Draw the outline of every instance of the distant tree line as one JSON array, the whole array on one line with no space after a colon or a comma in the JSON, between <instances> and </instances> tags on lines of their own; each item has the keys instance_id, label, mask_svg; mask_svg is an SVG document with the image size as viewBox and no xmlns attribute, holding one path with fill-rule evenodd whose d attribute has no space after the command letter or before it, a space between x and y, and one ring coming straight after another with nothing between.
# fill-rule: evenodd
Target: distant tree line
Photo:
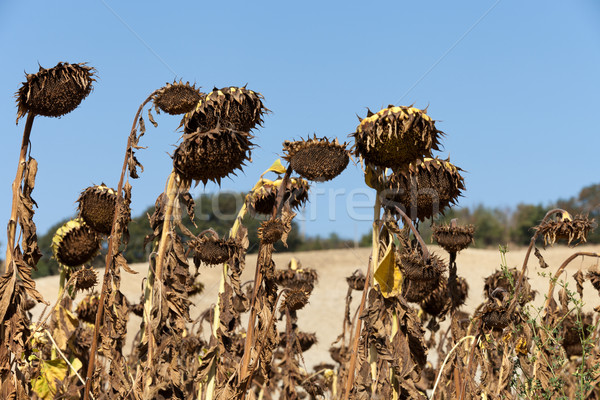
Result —
<instances>
[{"instance_id":1,"label":"distant tree line","mask_svg":"<svg viewBox=\"0 0 600 400\"><path fill-rule=\"evenodd\" d=\"M527 245L533 233L532 228L538 224L550 208L558 207L563 208L576 215L583 214L600 222L600 183L582 188L578 195L546 206L541 205L519 204L513 209L492 208L481 205L470 208L451 209L434 222L438 224L448 222L453 218L458 218L459 224L472 224L476 227L474 248L495 247L499 244ZM227 193L219 194L203 194L196 199L196 228L187 216L182 219L185 226L196 234L208 228L214 229L221 237L227 234L235 218L242 195ZM341 238L335 232L326 237L301 237L297 224L293 221L293 227L287 241L287 250L280 241L276 246L277 251L303 251L328 249L351 248L355 246L352 240ZM150 207L142 214L133 219L129 226L130 238L125 254L129 262L146 262L151 252L151 245L143 246L144 238L151 231L147 215L153 214L154 207ZM34 278L59 273L59 266L52 256L51 242L56 230L69 219L64 219L49 229L47 233L39 237L39 246L43 255L38 264L38 270L34 272ZM256 252L258 248L257 230L264 219L247 215L243 222L248 229L250 246L249 252ZM431 221L424 221L419 224L419 229L427 242L431 244ZM588 243L600 243L600 230L596 230L588 235ZM370 246L371 232L364 235L359 242L358 246ZM97 266L104 265L103 250L92 263Z\"/></svg>"}]
</instances>

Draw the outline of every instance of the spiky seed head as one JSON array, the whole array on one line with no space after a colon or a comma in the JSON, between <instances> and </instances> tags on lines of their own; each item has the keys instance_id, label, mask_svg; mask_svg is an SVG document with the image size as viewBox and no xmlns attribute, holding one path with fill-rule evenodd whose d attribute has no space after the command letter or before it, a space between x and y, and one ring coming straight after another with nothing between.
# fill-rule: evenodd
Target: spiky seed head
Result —
<instances>
[{"instance_id":1,"label":"spiky seed head","mask_svg":"<svg viewBox=\"0 0 600 400\"><path fill-rule=\"evenodd\" d=\"M366 118L362 119L353 135L355 140L355 154L366 162L384 168L402 169L419 159L426 157L431 157L431 150L439 150L439 139L444 133L436 129L434 121L426 114L426 110L421 110L413 107L395 106L391 105L375 114L370 113Z\"/></svg>"},{"instance_id":2,"label":"spiky seed head","mask_svg":"<svg viewBox=\"0 0 600 400\"><path fill-rule=\"evenodd\" d=\"M117 195L115 190L103 184L86 188L79 196L78 201L79 216L84 220L86 224L96 231L102 234L109 235L111 232L117 200Z\"/></svg>"},{"instance_id":3,"label":"spiky seed head","mask_svg":"<svg viewBox=\"0 0 600 400\"><path fill-rule=\"evenodd\" d=\"M569 214L559 216L557 219L550 219L534 228L537 234L544 236L544 245L552 245L558 240L566 240L569 246L574 246L587 241L587 234L595 227L595 221L588 218L588 217L580 215L573 218Z\"/></svg>"},{"instance_id":4,"label":"spiky seed head","mask_svg":"<svg viewBox=\"0 0 600 400\"><path fill-rule=\"evenodd\" d=\"M278 191L281 190L282 179L279 178L274 181L265 179L262 185L249 196L249 206L251 211L256 214L267 215L271 215L277 198ZM301 178L298 177L294 178L290 178L288 185L283 196L283 203L289 201L291 209L297 209L304 205L308 199L308 191L310 186L308 182Z\"/></svg>"},{"instance_id":5,"label":"spiky seed head","mask_svg":"<svg viewBox=\"0 0 600 400\"><path fill-rule=\"evenodd\" d=\"M52 246L55 258L62 264L71 267L80 266L91 260L98 252L100 248L100 241L95 231L80 218L77 218L69 221L59 228L53 237L52 242Z\"/></svg>"},{"instance_id":6,"label":"spiky seed head","mask_svg":"<svg viewBox=\"0 0 600 400\"><path fill-rule=\"evenodd\" d=\"M461 169L455 166L447 160L426 158L422 161L410 165L406 170L394 172L384 183L381 188L386 199L405 209L406 214L414 221L418 219L422 221L443 212L448 207L455 204L465 187L463 178L460 173Z\"/></svg>"},{"instance_id":7,"label":"spiky seed head","mask_svg":"<svg viewBox=\"0 0 600 400\"><path fill-rule=\"evenodd\" d=\"M424 281L437 280L446 269L446 267L442 259L435 254L431 254L429 258L424 262L421 252L414 250L412 251L405 251L401 252L398 258L400 262L399 266L404 272L407 278L413 281Z\"/></svg>"},{"instance_id":8,"label":"spiky seed head","mask_svg":"<svg viewBox=\"0 0 600 400\"><path fill-rule=\"evenodd\" d=\"M86 322L93 324L95 323L95 318L98 311L99 297L97 293L90 293L83 298L78 305L75 311L79 319Z\"/></svg>"},{"instance_id":9,"label":"spiky seed head","mask_svg":"<svg viewBox=\"0 0 600 400\"><path fill-rule=\"evenodd\" d=\"M356 270L351 276L347 277L346 278L349 287L354 290L360 291L364 290L365 282L365 275L360 270Z\"/></svg>"},{"instance_id":10,"label":"spiky seed head","mask_svg":"<svg viewBox=\"0 0 600 400\"><path fill-rule=\"evenodd\" d=\"M264 98L260 93L250 90L245 87L232 87L234 86L220 89L215 88L203 98L199 100L194 110L186 114L182 122L185 133L206 132L219 128L227 130L233 130L242 133L247 133L259 126L263 124L262 115L268 111L262 101Z\"/></svg>"},{"instance_id":11,"label":"spiky seed head","mask_svg":"<svg viewBox=\"0 0 600 400\"><path fill-rule=\"evenodd\" d=\"M242 135L230 132L221 132L219 133L201 133L193 135L183 141L175 151L173 158L175 171L184 179L200 181L204 184L210 181L220 184L222 178L226 177L244 165L250 158L252 144L250 140L251 136Z\"/></svg>"},{"instance_id":12,"label":"spiky seed head","mask_svg":"<svg viewBox=\"0 0 600 400\"><path fill-rule=\"evenodd\" d=\"M297 311L303 308L307 304L309 299L309 295L306 291L299 289L294 289L296 290L291 290L285 293L283 301L279 309L283 312L287 309L291 312Z\"/></svg>"},{"instance_id":13,"label":"spiky seed head","mask_svg":"<svg viewBox=\"0 0 600 400\"><path fill-rule=\"evenodd\" d=\"M283 234L285 233L286 227L284 223L279 219L272 219L270 220L264 221L258 229L258 235L261 241L265 244L273 244L282 238Z\"/></svg>"},{"instance_id":14,"label":"spiky seed head","mask_svg":"<svg viewBox=\"0 0 600 400\"><path fill-rule=\"evenodd\" d=\"M153 99L155 110L159 109L169 114L174 115L184 114L193 111L202 97L203 95L196 87L188 82L184 83L180 80L179 82L168 83L157 92Z\"/></svg>"},{"instance_id":15,"label":"spiky seed head","mask_svg":"<svg viewBox=\"0 0 600 400\"><path fill-rule=\"evenodd\" d=\"M82 63L74 64L59 62L54 68L46 69L40 66L37 74L26 74L26 80L16 94L18 106L17 120L29 113L51 117L59 117L73 111L89 94L93 87L95 69Z\"/></svg>"},{"instance_id":16,"label":"spiky seed head","mask_svg":"<svg viewBox=\"0 0 600 400\"><path fill-rule=\"evenodd\" d=\"M238 249L238 245L233 238L227 239L219 239L218 237L210 236L205 236L192 242L191 246L194 250L194 255L193 259L197 268L203 263L210 265L216 265L224 263L234 255Z\"/></svg>"},{"instance_id":17,"label":"spiky seed head","mask_svg":"<svg viewBox=\"0 0 600 400\"><path fill-rule=\"evenodd\" d=\"M91 268L85 267L75 272L74 276L76 289L81 291L90 289L94 287L97 283L97 274L95 270Z\"/></svg>"},{"instance_id":18,"label":"spiky seed head","mask_svg":"<svg viewBox=\"0 0 600 400\"><path fill-rule=\"evenodd\" d=\"M349 160L349 152L346 148L348 143L339 144L337 138L332 141L325 137L318 139L315 134L313 139L302 140L293 142L287 140L283 144L283 149L286 154L283 158L289 162L292 169L305 179L320 182L331 180L336 177L347 167Z\"/></svg>"},{"instance_id":19,"label":"spiky seed head","mask_svg":"<svg viewBox=\"0 0 600 400\"><path fill-rule=\"evenodd\" d=\"M468 247L473 241L474 233L475 229L473 225L460 226L442 225L433 225L433 237L439 245L449 253L458 252Z\"/></svg>"}]
</instances>

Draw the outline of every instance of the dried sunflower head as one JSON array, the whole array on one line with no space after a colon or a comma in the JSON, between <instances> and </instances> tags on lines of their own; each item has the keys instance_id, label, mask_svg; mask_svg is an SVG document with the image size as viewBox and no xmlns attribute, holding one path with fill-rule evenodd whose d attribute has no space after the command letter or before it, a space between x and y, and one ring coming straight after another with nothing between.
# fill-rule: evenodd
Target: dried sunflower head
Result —
<instances>
[{"instance_id":1,"label":"dried sunflower head","mask_svg":"<svg viewBox=\"0 0 600 400\"><path fill-rule=\"evenodd\" d=\"M454 225L433 225L433 236L437 243L449 253L456 252L466 249L473 241L474 231L475 229L473 225L460 226Z\"/></svg>"},{"instance_id":2,"label":"dried sunflower head","mask_svg":"<svg viewBox=\"0 0 600 400\"><path fill-rule=\"evenodd\" d=\"M297 311L303 308L308 302L309 298L309 294L305 290L299 289L288 290L284 295L284 299L280 307L280 311L283 312L287 309L291 312Z\"/></svg>"},{"instance_id":3,"label":"dried sunflower head","mask_svg":"<svg viewBox=\"0 0 600 400\"><path fill-rule=\"evenodd\" d=\"M585 243L587 240L587 236L590 230L593 230L595 222L593 219L591 220L584 216L580 215L574 218L568 214L563 214L556 219L550 219L534 228L537 234L543 235L545 245L552 245L558 240L562 239L567 240L567 244L575 246L581 243Z\"/></svg>"},{"instance_id":4,"label":"dried sunflower head","mask_svg":"<svg viewBox=\"0 0 600 400\"><path fill-rule=\"evenodd\" d=\"M297 267L299 268L276 269L274 275L274 281L279 285L291 289L304 291L310 293L318 279L316 270L307 268Z\"/></svg>"},{"instance_id":5,"label":"dried sunflower head","mask_svg":"<svg viewBox=\"0 0 600 400\"><path fill-rule=\"evenodd\" d=\"M445 277L442 277L440 286L433 291L430 296L421 303L421 308L429 314L437 317L441 317L452 308L453 302L455 308L461 307L465 302L468 296L469 287L466 279L457 276L456 286L453 293L448 281Z\"/></svg>"},{"instance_id":6,"label":"dried sunflower head","mask_svg":"<svg viewBox=\"0 0 600 400\"><path fill-rule=\"evenodd\" d=\"M232 87L234 86L220 89L215 88L208 94L198 102L194 110L186 114L182 123L185 127L185 133L204 132L210 131L218 128L247 133L263 123L262 115L268 111L262 101L264 98L260 93L249 90L245 87Z\"/></svg>"},{"instance_id":7,"label":"dried sunflower head","mask_svg":"<svg viewBox=\"0 0 600 400\"><path fill-rule=\"evenodd\" d=\"M446 267L442 259L435 254L431 254L428 260L424 261L421 253L417 250L401 252L397 258L400 262L399 266L404 272L406 277L412 281L424 281L437 280L446 269Z\"/></svg>"},{"instance_id":8,"label":"dried sunflower head","mask_svg":"<svg viewBox=\"0 0 600 400\"><path fill-rule=\"evenodd\" d=\"M95 270L91 268L84 267L74 273L75 285L76 290L80 290L81 291L90 289L94 287L97 283L97 274Z\"/></svg>"},{"instance_id":9,"label":"dried sunflower head","mask_svg":"<svg viewBox=\"0 0 600 400\"><path fill-rule=\"evenodd\" d=\"M272 219L270 220L264 221L258 229L258 235L261 241L266 244L272 244L276 242L281 239L284 234L286 230L285 224L279 219Z\"/></svg>"},{"instance_id":10,"label":"dried sunflower head","mask_svg":"<svg viewBox=\"0 0 600 400\"><path fill-rule=\"evenodd\" d=\"M95 318L98 311L99 297L97 293L90 293L83 298L79 303L75 311L79 319L86 322L93 324L95 323Z\"/></svg>"},{"instance_id":11,"label":"dried sunflower head","mask_svg":"<svg viewBox=\"0 0 600 400\"><path fill-rule=\"evenodd\" d=\"M117 199L117 195L115 190L103 184L86 188L80 195L78 199L79 207L79 215L91 228L100 233L107 235L111 233Z\"/></svg>"},{"instance_id":12,"label":"dried sunflower head","mask_svg":"<svg viewBox=\"0 0 600 400\"><path fill-rule=\"evenodd\" d=\"M443 284L442 274L437 277L437 278L425 281L414 281L405 276L402 286L402 296L409 302L419 303L429 298L434 291L441 287Z\"/></svg>"},{"instance_id":13,"label":"dried sunflower head","mask_svg":"<svg viewBox=\"0 0 600 400\"><path fill-rule=\"evenodd\" d=\"M154 105L156 111L161 110L169 114L174 115L184 114L193 111L202 97L203 95L194 85L190 85L188 81L184 84L181 80L178 82L168 83L157 92L153 99Z\"/></svg>"},{"instance_id":14,"label":"dried sunflower head","mask_svg":"<svg viewBox=\"0 0 600 400\"><path fill-rule=\"evenodd\" d=\"M572 314L567 315L564 320L562 325L563 347L564 347L568 357L575 356L580 356L583 354L582 337L585 341L589 336L590 332L589 328L593 326L594 322L593 314L584 312L578 317Z\"/></svg>"},{"instance_id":15,"label":"dried sunflower head","mask_svg":"<svg viewBox=\"0 0 600 400\"><path fill-rule=\"evenodd\" d=\"M586 278L589 279L592 285L599 293L600 295L600 272L597 266L590 268L587 273Z\"/></svg>"},{"instance_id":16,"label":"dried sunflower head","mask_svg":"<svg viewBox=\"0 0 600 400\"><path fill-rule=\"evenodd\" d=\"M394 172L382 185L383 195L386 200L394 203L404 209L406 213L413 221L417 219L421 221L443 212L448 207L455 204L462 191L465 189L464 180L460 173L461 169L455 166L447 160L427 158L411 165L406 170Z\"/></svg>"},{"instance_id":17,"label":"dried sunflower head","mask_svg":"<svg viewBox=\"0 0 600 400\"><path fill-rule=\"evenodd\" d=\"M512 268L506 271L497 270L491 275L486 278L484 282L484 296L490 300L494 297L492 295L496 290L501 290L507 293L512 293L515 287L516 281L520 275L516 268ZM535 299L536 292L532 290L531 286L527 280L523 280L520 290L522 294L518 304L523 305Z\"/></svg>"},{"instance_id":18,"label":"dried sunflower head","mask_svg":"<svg viewBox=\"0 0 600 400\"><path fill-rule=\"evenodd\" d=\"M53 237L52 242L52 246L55 258L62 264L71 267L79 266L91 260L98 252L100 248L100 241L95 231L90 227L80 218L77 218L69 221L59 228Z\"/></svg>"},{"instance_id":19,"label":"dried sunflower head","mask_svg":"<svg viewBox=\"0 0 600 400\"><path fill-rule=\"evenodd\" d=\"M283 158L289 162L292 169L306 179L319 182L331 180L336 177L347 167L349 160L349 151L346 149L347 143L340 144L337 139L330 141L327 137L317 138L315 134L313 139L302 140L293 142L287 141L283 142L283 150L287 153Z\"/></svg>"},{"instance_id":20,"label":"dried sunflower head","mask_svg":"<svg viewBox=\"0 0 600 400\"><path fill-rule=\"evenodd\" d=\"M183 179L201 181L205 184L210 180L220 185L221 179L241 168L250 157L252 144L250 136L226 131L217 133L211 132L194 134L187 137L175 151L173 158L174 168Z\"/></svg>"},{"instance_id":21,"label":"dried sunflower head","mask_svg":"<svg viewBox=\"0 0 600 400\"><path fill-rule=\"evenodd\" d=\"M29 112L38 115L53 117L59 117L76 109L84 98L88 96L92 89L92 85L95 69L82 63L74 64L59 62L54 68L46 69L40 66L37 74L26 74L26 80L16 94L18 106L17 120Z\"/></svg>"},{"instance_id":22,"label":"dried sunflower head","mask_svg":"<svg viewBox=\"0 0 600 400\"><path fill-rule=\"evenodd\" d=\"M360 270L356 270L351 276L347 277L346 278L348 284L351 289L359 291L364 290L365 282L366 279L364 274Z\"/></svg>"},{"instance_id":23,"label":"dried sunflower head","mask_svg":"<svg viewBox=\"0 0 600 400\"><path fill-rule=\"evenodd\" d=\"M223 263L230 259L240 248L234 238L226 239L219 239L217 235L215 234L211 236L204 236L199 239L193 240L189 247L194 248L194 255L193 259L196 267L200 266L202 262L209 265L215 265Z\"/></svg>"},{"instance_id":24,"label":"dried sunflower head","mask_svg":"<svg viewBox=\"0 0 600 400\"><path fill-rule=\"evenodd\" d=\"M434 121L426 114L426 110L421 110L413 107L395 106L391 105L374 114L369 111L367 117L361 120L356 130L353 134L355 141L355 149L356 155L366 162L383 168L404 169L409 163L413 163L418 159L431 156L431 150L439 150L439 139L444 133L436 129Z\"/></svg>"},{"instance_id":25,"label":"dried sunflower head","mask_svg":"<svg viewBox=\"0 0 600 400\"><path fill-rule=\"evenodd\" d=\"M508 304L499 304L493 301L485 304L481 311L481 318L483 323L486 328L491 329L498 331L501 331L509 325L512 321L515 315L508 312Z\"/></svg>"},{"instance_id":26,"label":"dried sunflower head","mask_svg":"<svg viewBox=\"0 0 600 400\"><path fill-rule=\"evenodd\" d=\"M249 208L256 214L271 215L275 204L278 192L281 188L282 180L283 179L279 178L274 181L264 179L263 185L253 192L249 198ZM298 177L289 179L288 185L283 196L283 202L289 201L291 209L299 209L308 199L309 183L303 179Z\"/></svg>"}]
</instances>

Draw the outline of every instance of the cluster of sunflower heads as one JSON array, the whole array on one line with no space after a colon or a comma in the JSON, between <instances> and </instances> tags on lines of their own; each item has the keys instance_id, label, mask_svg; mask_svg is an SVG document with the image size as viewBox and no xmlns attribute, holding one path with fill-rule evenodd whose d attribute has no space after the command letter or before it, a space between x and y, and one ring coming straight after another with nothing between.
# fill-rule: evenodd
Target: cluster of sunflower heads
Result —
<instances>
[{"instance_id":1,"label":"cluster of sunflower heads","mask_svg":"<svg viewBox=\"0 0 600 400\"><path fill-rule=\"evenodd\" d=\"M349 152L347 149L347 143L340 144L337 139L330 141L327 137L319 138L315 137L297 141L285 141L283 144L283 149L286 154L283 157L289 164L291 168L303 178L313 181L321 182L328 181L338 176L347 167L349 160Z\"/></svg>"},{"instance_id":2,"label":"cluster of sunflower heads","mask_svg":"<svg viewBox=\"0 0 600 400\"><path fill-rule=\"evenodd\" d=\"M398 170L388 177L381 177L379 189L389 205L397 206L404 211L413 221L431 218L443 212L446 208L455 204L465 188L464 179L460 173L462 170L448 161L437 158L425 158L409 165L405 170ZM393 213L395 209L391 207Z\"/></svg>"},{"instance_id":3,"label":"cluster of sunflower heads","mask_svg":"<svg viewBox=\"0 0 600 400\"><path fill-rule=\"evenodd\" d=\"M93 87L95 69L82 63L74 64L59 62L54 68L46 69L40 66L37 74L26 74L26 80L16 94L18 107L17 121L28 113L50 117L60 117L76 109L79 105L91 92Z\"/></svg>"},{"instance_id":4,"label":"cluster of sunflower heads","mask_svg":"<svg viewBox=\"0 0 600 400\"><path fill-rule=\"evenodd\" d=\"M282 187L283 179L279 178L273 181L263 178L261 186L252 192L249 198L249 208L254 214L265 215L271 215L275 206L278 194ZM288 180L287 186L283 195L283 203L288 202L292 210L302 207L308 199L309 183L304 179L297 177L293 177Z\"/></svg>"},{"instance_id":5,"label":"cluster of sunflower heads","mask_svg":"<svg viewBox=\"0 0 600 400\"><path fill-rule=\"evenodd\" d=\"M591 220L584 216L579 216L573 217L567 213L563 213L558 218L549 220L535 227L534 228L537 234L543 236L545 246L552 245L558 240L566 240L569 246L573 245L573 246L586 242L589 231L593 229L595 225L595 220Z\"/></svg>"},{"instance_id":6,"label":"cluster of sunflower heads","mask_svg":"<svg viewBox=\"0 0 600 400\"><path fill-rule=\"evenodd\" d=\"M434 121L427 115L426 111L411 107L389 105L388 107L374 114L369 110L367 117L361 120L353 135L355 140L355 151L357 156L365 162L382 168L403 169L409 164L425 157L431 157L431 150L439 150L439 139L444 133L436 129Z\"/></svg>"},{"instance_id":7,"label":"cluster of sunflower heads","mask_svg":"<svg viewBox=\"0 0 600 400\"><path fill-rule=\"evenodd\" d=\"M249 90L244 87L229 87L221 89L215 89L198 101L194 109L185 115L182 122L184 129L184 139L174 153L174 168L183 179L201 181L205 184L209 181L220 183L221 179L241 168L250 158L251 149L253 145L251 131L262 124L262 115L268 111L262 102L263 96L259 93Z\"/></svg>"}]
</instances>

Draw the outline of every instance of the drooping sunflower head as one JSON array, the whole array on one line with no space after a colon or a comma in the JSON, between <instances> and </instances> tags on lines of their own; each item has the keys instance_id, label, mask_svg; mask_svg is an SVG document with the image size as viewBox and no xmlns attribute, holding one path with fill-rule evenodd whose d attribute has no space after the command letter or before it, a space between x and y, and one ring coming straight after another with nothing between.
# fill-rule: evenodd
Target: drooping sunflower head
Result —
<instances>
[{"instance_id":1,"label":"drooping sunflower head","mask_svg":"<svg viewBox=\"0 0 600 400\"><path fill-rule=\"evenodd\" d=\"M286 232L286 227L284 223L281 219L269 219L271 220L264 221L258 229L258 235L260 240L265 244L273 244L282 238L282 237Z\"/></svg>"},{"instance_id":2,"label":"drooping sunflower head","mask_svg":"<svg viewBox=\"0 0 600 400\"><path fill-rule=\"evenodd\" d=\"M283 149L286 155L282 157L289 162L292 169L305 179L321 182L330 180L336 177L347 167L349 160L349 151L346 149L347 143L340 144L336 138L332 141L325 137L317 139L316 134L313 139L302 140L293 142L289 141L285 141L283 145Z\"/></svg>"},{"instance_id":3,"label":"drooping sunflower head","mask_svg":"<svg viewBox=\"0 0 600 400\"><path fill-rule=\"evenodd\" d=\"M516 268L512 268L505 271L503 270L497 270L484 280L484 296L491 300L493 298L492 294L496 293L500 290L507 293L511 293L514 291L517 279L518 279L519 273ZM527 278L522 282L520 292L522 293L519 299L519 304L523 305L530 301L534 300L536 295L536 291L532 289L532 288Z\"/></svg>"},{"instance_id":4,"label":"drooping sunflower head","mask_svg":"<svg viewBox=\"0 0 600 400\"><path fill-rule=\"evenodd\" d=\"M308 302L309 298L309 294L305 290L299 289L288 290L284 295L284 299L280 307L281 312L283 312L287 309L291 312L297 311L303 308Z\"/></svg>"},{"instance_id":5,"label":"drooping sunflower head","mask_svg":"<svg viewBox=\"0 0 600 400\"><path fill-rule=\"evenodd\" d=\"M69 267L74 267L82 265L91 260L98 252L100 248L100 241L95 231L90 227L80 218L77 218L69 221L59 228L53 237L52 241L52 245L54 256L60 263Z\"/></svg>"},{"instance_id":6,"label":"drooping sunflower head","mask_svg":"<svg viewBox=\"0 0 600 400\"><path fill-rule=\"evenodd\" d=\"M355 149L356 155L366 162L384 168L402 169L419 159L431 156L431 150L439 150L439 139L444 133L436 129L434 121L427 115L426 110L421 110L413 107L395 106L391 105L374 114L369 111L367 117L361 120L356 130L353 134L355 141Z\"/></svg>"},{"instance_id":7,"label":"drooping sunflower head","mask_svg":"<svg viewBox=\"0 0 600 400\"><path fill-rule=\"evenodd\" d=\"M86 188L80 195L78 199L79 206L78 206L80 218L84 220L86 224L96 231L109 236L111 232L117 200L117 195L115 190L103 184Z\"/></svg>"},{"instance_id":8,"label":"drooping sunflower head","mask_svg":"<svg viewBox=\"0 0 600 400\"><path fill-rule=\"evenodd\" d=\"M308 268L303 268L296 259L292 258L292 259L287 269L275 269L274 280L278 285L295 290L302 290L309 295L318 279L318 276L316 270Z\"/></svg>"},{"instance_id":9,"label":"drooping sunflower head","mask_svg":"<svg viewBox=\"0 0 600 400\"><path fill-rule=\"evenodd\" d=\"M206 235L192 242L190 247L194 249L194 263L198 268L203 263L210 265L214 265L221 264L227 261L238 251L239 247L238 243L232 238L226 240L224 239L220 239L215 234L211 236Z\"/></svg>"},{"instance_id":10,"label":"drooping sunflower head","mask_svg":"<svg viewBox=\"0 0 600 400\"><path fill-rule=\"evenodd\" d=\"M96 293L90 293L85 296L79 303L75 311L79 319L86 322L93 324L95 323L95 318L98 310L99 300L99 295Z\"/></svg>"},{"instance_id":11,"label":"drooping sunflower head","mask_svg":"<svg viewBox=\"0 0 600 400\"><path fill-rule=\"evenodd\" d=\"M193 134L184 140L175 151L173 156L174 168L183 179L201 181L205 184L210 181L220 184L221 180L243 166L245 162L251 160L251 148L254 144L249 140L253 137L247 135L243 135L233 132L225 131L216 133L210 132Z\"/></svg>"},{"instance_id":12,"label":"drooping sunflower head","mask_svg":"<svg viewBox=\"0 0 600 400\"><path fill-rule=\"evenodd\" d=\"M54 68L46 69L40 66L39 71L35 74L26 74L26 80L16 94L18 106L17 120L24 116L28 112L33 114L51 117L59 117L76 109L84 98L88 96L93 87L95 69L82 63L74 64L59 62Z\"/></svg>"},{"instance_id":13,"label":"drooping sunflower head","mask_svg":"<svg viewBox=\"0 0 600 400\"><path fill-rule=\"evenodd\" d=\"M203 95L196 87L188 82L184 83L180 80L179 82L168 83L157 92L153 99L155 110L161 110L169 114L174 115L184 114L193 111L202 97Z\"/></svg>"},{"instance_id":14,"label":"drooping sunflower head","mask_svg":"<svg viewBox=\"0 0 600 400\"><path fill-rule=\"evenodd\" d=\"M360 270L356 270L351 276L347 277L346 278L349 288L355 290L360 291L364 290L365 283L366 279L365 275Z\"/></svg>"},{"instance_id":15,"label":"drooping sunflower head","mask_svg":"<svg viewBox=\"0 0 600 400\"><path fill-rule=\"evenodd\" d=\"M271 215L273 211L279 190L281 190L282 180L280 177L274 181L264 179L262 185L249 196L249 208L256 214ZM310 186L308 182L301 178L298 177L289 179L287 187L283 196L283 203L289 201L291 209L299 209L308 199L308 191Z\"/></svg>"},{"instance_id":16,"label":"drooping sunflower head","mask_svg":"<svg viewBox=\"0 0 600 400\"><path fill-rule=\"evenodd\" d=\"M268 110L263 103L264 98L260 93L250 90L245 87L235 87L233 86L220 89L215 88L197 103L195 109L185 115L183 122L185 133L206 132L218 128L225 129L248 133L263 123L262 117Z\"/></svg>"},{"instance_id":17,"label":"drooping sunflower head","mask_svg":"<svg viewBox=\"0 0 600 400\"><path fill-rule=\"evenodd\" d=\"M566 212L555 219L550 219L534 228L537 233L543 236L545 245L552 245L558 240L566 240L569 246L574 246L587 241L587 235L594 227L595 221L581 215L573 217Z\"/></svg>"},{"instance_id":18,"label":"drooping sunflower head","mask_svg":"<svg viewBox=\"0 0 600 400\"><path fill-rule=\"evenodd\" d=\"M441 287L444 283L443 280L444 278L442 274L432 280L424 280L418 281L412 280L407 277L404 280L402 286L402 296L409 302L419 303L429 298L434 291Z\"/></svg>"},{"instance_id":19,"label":"drooping sunflower head","mask_svg":"<svg viewBox=\"0 0 600 400\"><path fill-rule=\"evenodd\" d=\"M460 251L467 248L473 241L474 231L475 229L473 225L458 226L456 225L433 225L433 236L436 241L442 248L451 253Z\"/></svg>"},{"instance_id":20,"label":"drooping sunflower head","mask_svg":"<svg viewBox=\"0 0 600 400\"><path fill-rule=\"evenodd\" d=\"M74 273L75 284L75 288L80 291L92 289L97 283L97 274L95 270L87 267L83 267Z\"/></svg>"},{"instance_id":21,"label":"drooping sunflower head","mask_svg":"<svg viewBox=\"0 0 600 400\"><path fill-rule=\"evenodd\" d=\"M455 204L465 187L463 178L459 172L463 171L448 161L437 158L427 158L422 161L410 165L406 170L394 172L382 185L382 193L386 199L399 207L404 209L406 213L413 221L431 218L444 211L448 207Z\"/></svg>"}]
</instances>

